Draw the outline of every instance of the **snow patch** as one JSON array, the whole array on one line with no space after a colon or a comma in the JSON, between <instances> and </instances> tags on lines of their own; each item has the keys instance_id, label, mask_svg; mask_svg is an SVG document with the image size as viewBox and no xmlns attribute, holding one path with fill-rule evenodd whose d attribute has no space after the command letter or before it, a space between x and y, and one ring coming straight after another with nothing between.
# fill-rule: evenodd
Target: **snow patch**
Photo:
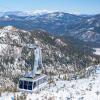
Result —
<instances>
[{"instance_id":1,"label":"snow patch","mask_svg":"<svg viewBox=\"0 0 100 100\"><path fill-rule=\"evenodd\" d=\"M7 26L2 29L7 30L14 30L16 28L12 26Z\"/></svg>"},{"instance_id":2,"label":"snow patch","mask_svg":"<svg viewBox=\"0 0 100 100\"><path fill-rule=\"evenodd\" d=\"M94 48L95 52L93 53L96 55L100 55L100 48Z\"/></svg>"}]
</instances>

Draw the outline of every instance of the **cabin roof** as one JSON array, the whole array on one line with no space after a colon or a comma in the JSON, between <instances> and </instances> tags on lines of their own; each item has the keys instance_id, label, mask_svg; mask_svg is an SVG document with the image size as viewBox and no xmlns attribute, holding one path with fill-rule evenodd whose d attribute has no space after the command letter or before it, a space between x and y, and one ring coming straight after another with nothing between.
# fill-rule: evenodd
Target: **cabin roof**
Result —
<instances>
[{"instance_id":1,"label":"cabin roof","mask_svg":"<svg viewBox=\"0 0 100 100\"><path fill-rule=\"evenodd\" d=\"M40 75L36 74L34 78L30 77L23 77L18 80L21 80L28 81L32 82L42 78L48 76L44 74Z\"/></svg>"}]
</instances>

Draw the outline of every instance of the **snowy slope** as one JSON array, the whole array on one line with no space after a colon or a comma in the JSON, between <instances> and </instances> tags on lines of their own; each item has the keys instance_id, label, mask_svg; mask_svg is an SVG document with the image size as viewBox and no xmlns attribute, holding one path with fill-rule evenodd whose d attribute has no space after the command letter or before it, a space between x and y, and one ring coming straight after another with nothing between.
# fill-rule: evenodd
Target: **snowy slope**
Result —
<instances>
[{"instance_id":1,"label":"snowy slope","mask_svg":"<svg viewBox=\"0 0 100 100\"><path fill-rule=\"evenodd\" d=\"M100 48L94 48L95 52L93 53L96 55L100 55Z\"/></svg>"},{"instance_id":2,"label":"snowy slope","mask_svg":"<svg viewBox=\"0 0 100 100\"><path fill-rule=\"evenodd\" d=\"M51 97L51 100L100 100L100 96L97 96L96 93L99 92L100 94L100 74L97 75L93 76L92 76L86 79L81 79L74 81L76 80L70 81L72 82L66 81L56 81L56 86L51 86L50 89L46 89L42 91L38 94L28 94L27 99L28 100L31 98L33 100L49 100Z\"/></svg>"},{"instance_id":3,"label":"snowy slope","mask_svg":"<svg viewBox=\"0 0 100 100\"><path fill-rule=\"evenodd\" d=\"M96 67L99 69L95 70L99 72L97 74L96 72L93 76L93 73L89 78L74 80L70 81L66 81L60 80L54 82L57 84L51 84L50 88L48 84L43 90L36 93L28 94L26 94L26 100L100 100L100 66ZM12 96L13 95L4 93L0 99L0 100L12 100L7 98L9 97L10 98L12 98ZM16 95L21 95L21 93L16 93ZM4 96L8 97L5 99L1 99L2 98L6 97Z\"/></svg>"}]
</instances>

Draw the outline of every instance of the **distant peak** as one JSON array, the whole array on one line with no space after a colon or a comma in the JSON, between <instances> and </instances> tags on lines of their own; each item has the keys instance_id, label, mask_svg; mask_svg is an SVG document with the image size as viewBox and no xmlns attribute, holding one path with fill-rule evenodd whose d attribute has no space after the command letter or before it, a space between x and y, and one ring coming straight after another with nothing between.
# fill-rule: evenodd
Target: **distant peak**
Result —
<instances>
[{"instance_id":1,"label":"distant peak","mask_svg":"<svg viewBox=\"0 0 100 100\"><path fill-rule=\"evenodd\" d=\"M13 26L6 26L2 29L7 30L14 30L17 29Z\"/></svg>"}]
</instances>

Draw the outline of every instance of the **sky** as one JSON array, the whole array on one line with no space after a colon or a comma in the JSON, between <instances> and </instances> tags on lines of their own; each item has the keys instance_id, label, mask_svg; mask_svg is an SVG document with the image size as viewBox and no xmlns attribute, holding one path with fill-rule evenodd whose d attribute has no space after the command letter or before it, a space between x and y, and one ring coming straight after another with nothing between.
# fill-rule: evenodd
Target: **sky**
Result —
<instances>
[{"instance_id":1,"label":"sky","mask_svg":"<svg viewBox=\"0 0 100 100\"><path fill-rule=\"evenodd\" d=\"M28 11L41 10L45 10L43 9L47 10L54 11L58 10L56 11L61 11L69 13L80 14L96 14L100 13L100 0L0 0L0 12L3 11Z\"/></svg>"}]
</instances>

